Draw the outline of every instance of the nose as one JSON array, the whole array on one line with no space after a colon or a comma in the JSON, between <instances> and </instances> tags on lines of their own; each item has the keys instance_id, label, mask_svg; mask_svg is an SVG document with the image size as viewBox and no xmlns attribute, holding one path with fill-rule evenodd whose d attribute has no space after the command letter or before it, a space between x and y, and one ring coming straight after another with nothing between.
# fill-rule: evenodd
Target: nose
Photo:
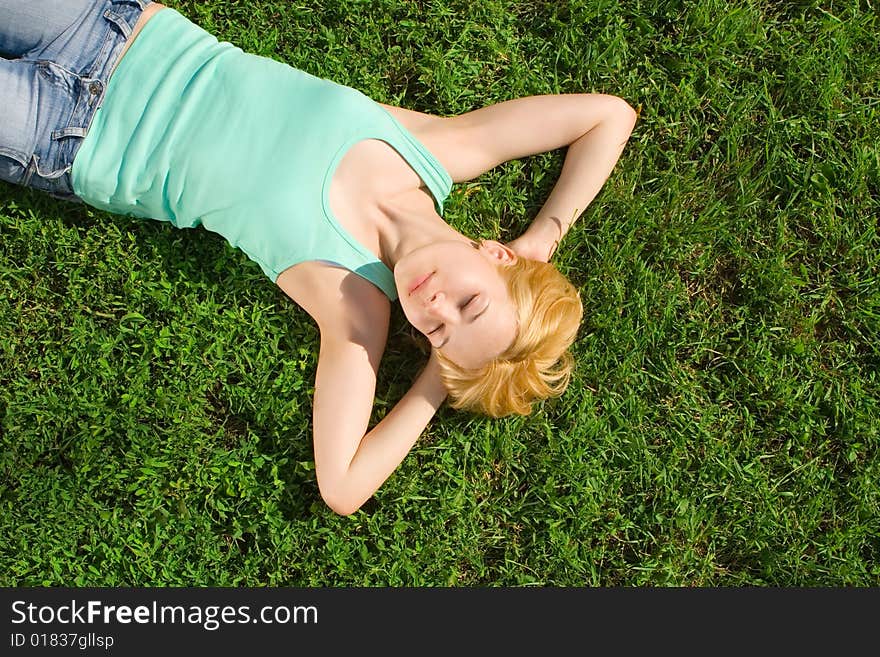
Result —
<instances>
[{"instance_id":1,"label":"nose","mask_svg":"<svg viewBox=\"0 0 880 657\"><path fill-rule=\"evenodd\" d=\"M425 308L429 315L433 318L447 323L453 320L453 310L448 302L445 294L441 291L437 291L425 298L424 303Z\"/></svg>"}]
</instances>

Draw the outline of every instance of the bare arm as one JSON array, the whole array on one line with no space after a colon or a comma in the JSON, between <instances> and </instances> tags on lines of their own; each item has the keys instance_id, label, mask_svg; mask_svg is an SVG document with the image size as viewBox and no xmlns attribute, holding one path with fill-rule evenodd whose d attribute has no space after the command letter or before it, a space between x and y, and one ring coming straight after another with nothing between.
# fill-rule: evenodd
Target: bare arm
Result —
<instances>
[{"instance_id":1,"label":"bare arm","mask_svg":"<svg viewBox=\"0 0 880 657\"><path fill-rule=\"evenodd\" d=\"M510 244L520 255L541 260L548 260L555 246L598 193L619 158L635 124L637 113L620 97L602 94L561 94L530 96L494 104L454 117L437 117L387 106L438 158L456 182L472 179L504 162L568 146L562 172L548 199L525 234Z\"/></svg>"},{"instance_id":2,"label":"bare arm","mask_svg":"<svg viewBox=\"0 0 880 657\"><path fill-rule=\"evenodd\" d=\"M562 172L552 192L526 232L510 244L512 248L525 257L547 261L558 243L599 192L619 158L635 124L637 113L621 98L602 94L571 94L567 95L533 96L497 104L458 117L464 124L474 149L481 153L484 165L568 146Z\"/></svg>"},{"instance_id":3,"label":"bare arm","mask_svg":"<svg viewBox=\"0 0 880 657\"><path fill-rule=\"evenodd\" d=\"M560 176L546 201L525 233L508 245L522 256L547 262L571 226L582 214L601 189L619 158L634 126L636 118L635 112L611 111L610 113L569 146Z\"/></svg>"},{"instance_id":4,"label":"bare arm","mask_svg":"<svg viewBox=\"0 0 880 657\"><path fill-rule=\"evenodd\" d=\"M377 372L385 346L390 318L390 302L373 284L341 268L311 262L299 264L293 274L281 274L278 285L317 321L321 334L320 350L316 375L313 411L313 440L316 475L322 499L339 514L352 514L371 497L402 461L446 397L436 362L432 357L409 391L375 427L368 431L374 400Z\"/></svg>"},{"instance_id":5,"label":"bare arm","mask_svg":"<svg viewBox=\"0 0 880 657\"><path fill-rule=\"evenodd\" d=\"M322 497L335 512L344 515L352 514L373 495L404 459L446 397L446 391L440 380L436 361L433 356L409 390L386 416L371 430L365 433L369 414L358 406L372 405L375 378L370 376L365 357L350 343L338 343L322 336L321 353L315 387L314 424L314 438L316 473Z\"/></svg>"}]
</instances>

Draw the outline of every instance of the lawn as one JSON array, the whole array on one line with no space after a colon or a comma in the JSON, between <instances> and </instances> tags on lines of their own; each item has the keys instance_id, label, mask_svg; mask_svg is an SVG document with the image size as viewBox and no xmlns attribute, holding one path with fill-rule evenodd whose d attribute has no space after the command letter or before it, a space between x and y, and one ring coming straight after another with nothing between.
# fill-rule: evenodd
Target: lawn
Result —
<instances>
[{"instance_id":1,"label":"lawn","mask_svg":"<svg viewBox=\"0 0 880 657\"><path fill-rule=\"evenodd\" d=\"M632 139L603 190L567 235L553 260L581 291L586 313L574 350L578 366L568 391L527 416L493 420L443 407L407 458L368 504L352 516L338 516L322 503L315 480L311 438L311 400L319 339L315 324L244 256L213 233L115 216L0 182L0 585L133 586L880 586L880 129L880 18L870 2L501 1L165 1L220 39L361 90L378 101L447 116L528 94L598 92L620 95L641 111ZM509 162L452 190L444 217L473 237L512 240L528 225L553 187L565 155L560 151ZM397 305L378 384L374 422L394 406L425 361Z\"/></svg>"}]
</instances>

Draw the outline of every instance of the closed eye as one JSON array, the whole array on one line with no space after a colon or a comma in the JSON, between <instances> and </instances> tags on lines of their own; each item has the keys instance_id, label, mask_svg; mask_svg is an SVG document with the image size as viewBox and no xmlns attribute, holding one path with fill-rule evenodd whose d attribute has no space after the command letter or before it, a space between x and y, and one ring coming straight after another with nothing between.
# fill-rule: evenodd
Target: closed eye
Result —
<instances>
[{"instance_id":1,"label":"closed eye","mask_svg":"<svg viewBox=\"0 0 880 657\"><path fill-rule=\"evenodd\" d=\"M474 294L469 298L467 302L460 307L461 310L463 310L469 306L478 296L478 294Z\"/></svg>"},{"instance_id":2,"label":"closed eye","mask_svg":"<svg viewBox=\"0 0 880 657\"><path fill-rule=\"evenodd\" d=\"M475 321L486 312L491 304L491 301L490 301L486 303L486 304L483 308L483 309L476 313L471 320L471 323Z\"/></svg>"},{"instance_id":3,"label":"closed eye","mask_svg":"<svg viewBox=\"0 0 880 657\"><path fill-rule=\"evenodd\" d=\"M431 335L437 332L443 328L443 324L440 324L434 329L429 332L428 335Z\"/></svg>"}]
</instances>

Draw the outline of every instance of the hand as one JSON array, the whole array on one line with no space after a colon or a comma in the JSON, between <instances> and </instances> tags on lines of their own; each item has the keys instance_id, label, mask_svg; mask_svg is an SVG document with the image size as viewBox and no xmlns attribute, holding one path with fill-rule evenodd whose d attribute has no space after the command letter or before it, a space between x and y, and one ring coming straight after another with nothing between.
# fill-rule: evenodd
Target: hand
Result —
<instances>
[{"instance_id":1,"label":"hand","mask_svg":"<svg viewBox=\"0 0 880 657\"><path fill-rule=\"evenodd\" d=\"M531 239L527 234L523 235L509 242L507 246L517 254L517 256L532 260L544 262L548 262L554 247L547 248L547 245L539 243L535 240Z\"/></svg>"},{"instance_id":2,"label":"hand","mask_svg":"<svg viewBox=\"0 0 880 657\"><path fill-rule=\"evenodd\" d=\"M536 219L522 235L507 244L517 255L529 259L544 262L548 262L557 248L562 231L561 223L555 216L538 220Z\"/></svg>"}]
</instances>

